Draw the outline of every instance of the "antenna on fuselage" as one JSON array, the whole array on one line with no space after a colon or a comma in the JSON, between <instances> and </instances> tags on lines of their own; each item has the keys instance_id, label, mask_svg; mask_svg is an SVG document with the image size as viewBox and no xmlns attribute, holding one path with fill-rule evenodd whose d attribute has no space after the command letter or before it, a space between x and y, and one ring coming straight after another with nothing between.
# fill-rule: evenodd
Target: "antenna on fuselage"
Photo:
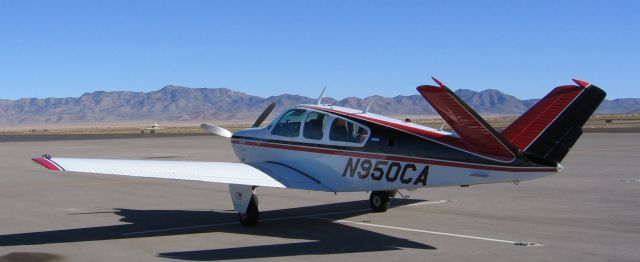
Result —
<instances>
[{"instance_id":1,"label":"antenna on fuselage","mask_svg":"<svg viewBox=\"0 0 640 262\"><path fill-rule=\"evenodd\" d=\"M368 105L364 111L362 112L364 113L368 113L371 106L374 100L374 97L371 97L370 101Z\"/></svg>"},{"instance_id":2,"label":"antenna on fuselage","mask_svg":"<svg viewBox=\"0 0 640 262\"><path fill-rule=\"evenodd\" d=\"M322 102L323 95L326 89L326 86L324 86L322 90L320 95L319 96L316 101L316 105L321 105L321 100Z\"/></svg>"}]
</instances>

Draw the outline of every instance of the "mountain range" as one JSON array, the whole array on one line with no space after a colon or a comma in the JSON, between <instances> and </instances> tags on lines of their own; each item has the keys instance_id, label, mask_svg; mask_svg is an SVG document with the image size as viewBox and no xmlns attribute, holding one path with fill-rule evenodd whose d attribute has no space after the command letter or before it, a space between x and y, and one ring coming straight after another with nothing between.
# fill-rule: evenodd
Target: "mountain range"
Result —
<instances>
[{"instance_id":1,"label":"mountain range","mask_svg":"<svg viewBox=\"0 0 640 262\"><path fill-rule=\"evenodd\" d=\"M257 117L268 104L276 101L277 105L273 115L297 104L314 103L316 99L303 96L286 94L264 98L224 88L192 88L169 85L159 90L146 93L142 92L119 91L107 92L101 91L86 93L76 98L26 98L15 100L0 100L0 127L8 127L34 125L145 122L161 121L178 123L182 122L186 123L203 122L248 123ZM355 108L366 108L373 98L370 112L393 116L418 116L425 117L438 115L419 94L415 95L390 97L372 96L365 98L350 97L339 100L327 97L323 99L323 103ZM522 100L494 89L490 89L479 92L460 88L454 92L482 115L519 115L535 103L537 99ZM596 112L602 114L640 112L640 98L625 98L605 101Z\"/></svg>"}]
</instances>

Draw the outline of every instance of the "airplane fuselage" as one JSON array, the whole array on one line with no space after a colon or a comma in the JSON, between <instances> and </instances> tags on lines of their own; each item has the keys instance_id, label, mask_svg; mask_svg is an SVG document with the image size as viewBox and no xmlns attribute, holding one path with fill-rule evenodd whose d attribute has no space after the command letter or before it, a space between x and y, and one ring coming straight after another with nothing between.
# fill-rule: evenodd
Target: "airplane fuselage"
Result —
<instances>
[{"instance_id":1,"label":"airplane fuselage","mask_svg":"<svg viewBox=\"0 0 640 262\"><path fill-rule=\"evenodd\" d=\"M300 122L297 133L278 135L278 121L286 116L287 111L278 117L268 127L247 129L234 134L231 140L235 153L243 163L271 162L279 164L295 170L319 182L331 192L391 190L444 186L453 186L505 182L518 182L553 174L560 169L556 166L547 166L533 163L527 159L517 157L507 161L476 153L456 145L447 144L458 139L455 134L373 114L341 107L318 105L303 105L291 110L298 110ZM366 130L367 135L359 141L351 142L336 141L331 138L335 129L331 123L345 120ZM322 134L310 139L301 130L305 130L305 119L312 115L324 114L321 130Z\"/></svg>"}]
</instances>

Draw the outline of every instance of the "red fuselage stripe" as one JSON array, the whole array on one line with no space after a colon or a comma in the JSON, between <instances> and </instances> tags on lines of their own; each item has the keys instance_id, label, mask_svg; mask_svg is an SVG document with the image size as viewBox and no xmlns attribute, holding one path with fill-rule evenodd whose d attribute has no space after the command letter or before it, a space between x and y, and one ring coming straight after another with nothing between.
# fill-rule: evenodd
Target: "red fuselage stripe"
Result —
<instances>
[{"instance_id":1,"label":"red fuselage stripe","mask_svg":"<svg viewBox=\"0 0 640 262\"><path fill-rule=\"evenodd\" d=\"M538 168L530 167L515 167L491 166L463 163L442 161L438 160L391 155L377 154L362 152L337 150L324 148L302 146L265 142L236 139L232 139L232 143L237 144L261 147L317 153L324 154L345 156L377 159L428 164L453 167L487 170L497 171L520 172L553 172L557 171L556 168L548 167L542 167Z\"/></svg>"},{"instance_id":2,"label":"red fuselage stripe","mask_svg":"<svg viewBox=\"0 0 640 262\"><path fill-rule=\"evenodd\" d=\"M494 160L504 161L507 160L513 160L513 156L506 160L504 157L482 153L471 148L465 141L446 135L422 129L402 125L387 121L355 114L332 109L311 106L307 106L307 108L333 113L342 116L347 116L370 122L390 127L412 134L419 136L423 138L460 150L463 150L470 153Z\"/></svg>"}]
</instances>

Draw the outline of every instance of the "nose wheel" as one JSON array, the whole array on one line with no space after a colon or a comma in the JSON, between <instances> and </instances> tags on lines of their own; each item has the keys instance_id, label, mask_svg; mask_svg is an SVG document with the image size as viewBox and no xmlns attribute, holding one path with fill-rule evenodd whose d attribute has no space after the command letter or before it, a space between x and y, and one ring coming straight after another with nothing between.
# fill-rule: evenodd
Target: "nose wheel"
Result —
<instances>
[{"instance_id":1,"label":"nose wheel","mask_svg":"<svg viewBox=\"0 0 640 262\"><path fill-rule=\"evenodd\" d=\"M389 191L372 191L370 195L370 199L369 200L371 209L375 212L383 212L387 211L390 206L390 195Z\"/></svg>"}]
</instances>

